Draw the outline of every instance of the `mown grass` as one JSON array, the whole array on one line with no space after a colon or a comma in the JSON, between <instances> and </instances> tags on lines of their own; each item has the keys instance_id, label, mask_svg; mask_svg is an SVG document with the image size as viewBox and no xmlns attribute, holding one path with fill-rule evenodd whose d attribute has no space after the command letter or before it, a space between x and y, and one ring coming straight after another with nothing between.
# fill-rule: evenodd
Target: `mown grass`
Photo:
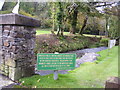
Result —
<instances>
[{"instance_id":1,"label":"mown grass","mask_svg":"<svg viewBox=\"0 0 120 90\"><path fill-rule=\"evenodd\" d=\"M37 29L36 31L36 35L47 34L51 34L51 30L50 32L51 28L47 28L49 29ZM84 34L83 33L84 36L93 37L103 37L105 36L96 35ZM71 33L67 32L64 32L64 35L69 35ZM76 35L80 35L78 34L76 33ZM57 33L57 31L54 32Z\"/></svg>"},{"instance_id":2,"label":"mown grass","mask_svg":"<svg viewBox=\"0 0 120 90\"><path fill-rule=\"evenodd\" d=\"M71 71L70 70L68 74L59 74L59 79L57 80L53 80L53 76L52 74L44 76L37 75L33 75L35 76L20 79L20 82L25 82L21 84L23 85L23 86L35 88L104 88L105 82L108 77L113 76L118 76L118 46L117 46L115 47L114 47L110 50L104 50L97 53L101 55L102 56L98 58L98 60L92 63L88 62L90 63L85 63L80 66L81 67L74 69L76 70Z\"/></svg>"},{"instance_id":3,"label":"mown grass","mask_svg":"<svg viewBox=\"0 0 120 90\"><path fill-rule=\"evenodd\" d=\"M51 34L51 30L50 32L51 29L52 28L48 29L40 29L36 30L36 35L47 34ZM64 35L68 35L70 33L68 32L64 32ZM57 33L57 31L54 32Z\"/></svg>"}]
</instances>

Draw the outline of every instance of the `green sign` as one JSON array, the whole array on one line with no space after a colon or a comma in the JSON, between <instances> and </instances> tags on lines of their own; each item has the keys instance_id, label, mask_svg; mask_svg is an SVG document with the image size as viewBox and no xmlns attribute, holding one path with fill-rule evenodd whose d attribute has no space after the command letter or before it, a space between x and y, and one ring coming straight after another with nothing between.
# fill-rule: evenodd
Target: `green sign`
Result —
<instances>
[{"instance_id":1,"label":"green sign","mask_svg":"<svg viewBox=\"0 0 120 90\"><path fill-rule=\"evenodd\" d=\"M43 54L38 54L37 57L37 70L67 70L74 69L75 68L76 54L54 54L48 53L50 54L46 53L41 53Z\"/></svg>"}]
</instances>

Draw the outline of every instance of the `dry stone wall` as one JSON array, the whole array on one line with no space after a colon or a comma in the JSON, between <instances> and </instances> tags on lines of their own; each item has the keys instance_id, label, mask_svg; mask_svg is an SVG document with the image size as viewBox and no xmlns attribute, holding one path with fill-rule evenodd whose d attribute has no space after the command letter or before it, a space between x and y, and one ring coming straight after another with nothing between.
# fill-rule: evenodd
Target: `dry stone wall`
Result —
<instances>
[{"instance_id":1,"label":"dry stone wall","mask_svg":"<svg viewBox=\"0 0 120 90\"><path fill-rule=\"evenodd\" d=\"M30 76L34 74L34 66L33 62L34 56L35 40L35 36L36 32L34 27L32 25L32 27L27 25L21 24L20 25L16 23L17 24L11 24L7 23L9 24L1 24L0 29L0 73L3 74L13 80L17 80L21 78L21 77ZM15 14L14 17L16 18ZM29 18L28 19L29 21Z\"/></svg>"}]
</instances>

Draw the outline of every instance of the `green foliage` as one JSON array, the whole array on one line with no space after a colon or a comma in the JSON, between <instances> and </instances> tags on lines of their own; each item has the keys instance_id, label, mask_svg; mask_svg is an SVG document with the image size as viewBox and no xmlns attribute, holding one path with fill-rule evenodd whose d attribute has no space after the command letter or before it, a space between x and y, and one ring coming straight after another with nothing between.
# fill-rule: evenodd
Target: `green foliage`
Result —
<instances>
[{"instance_id":1,"label":"green foliage","mask_svg":"<svg viewBox=\"0 0 120 90\"><path fill-rule=\"evenodd\" d=\"M62 34L62 30L63 26L61 25L63 25L64 13L63 6L63 2L52 2L51 5L52 9L51 7L51 13L52 15L51 16L53 21L52 25L53 23L52 28L53 28L52 31L53 33L56 29L57 31L57 35Z\"/></svg>"},{"instance_id":2,"label":"green foliage","mask_svg":"<svg viewBox=\"0 0 120 90\"><path fill-rule=\"evenodd\" d=\"M62 35L62 31L63 19L63 6L62 2L56 2L57 9L56 10L56 26L57 24L56 28L57 26L57 31L58 31L57 35L60 35L60 31Z\"/></svg>"},{"instance_id":3,"label":"green foliage","mask_svg":"<svg viewBox=\"0 0 120 90\"><path fill-rule=\"evenodd\" d=\"M98 42L94 43L94 44L90 46L90 48L94 48L102 46L106 46L102 44L101 44Z\"/></svg>"},{"instance_id":4,"label":"green foliage","mask_svg":"<svg viewBox=\"0 0 120 90\"><path fill-rule=\"evenodd\" d=\"M12 11L12 10L16 4L16 2L5 2L3 6L2 11Z\"/></svg>"},{"instance_id":5,"label":"green foliage","mask_svg":"<svg viewBox=\"0 0 120 90\"><path fill-rule=\"evenodd\" d=\"M26 16L34 18L36 16L32 16L31 14L24 12L26 11L21 10L19 13Z\"/></svg>"},{"instance_id":6,"label":"green foliage","mask_svg":"<svg viewBox=\"0 0 120 90\"><path fill-rule=\"evenodd\" d=\"M83 33L87 34L98 35L102 35L100 34L104 35L105 33L104 34L105 26L105 20L102 16L101 18L95 17L89 17L88 22L86 23L88 23L86 28ZM102 32L102 33L101 34L101 32Z\"/></svg>"},{"instance_id":7,"label":"green foliage","mask_svg":"<svg viewBox=\"0 0 120 90\"><path fill-rule=\"evenodd\" d=\"M61 25L62 24L63 16L63 9L62 2L56 2L57 9L56 12L56 17L57 21L56 21L58 25Z\"/></svg>"},{"instance_id":8,"label":"green foliage","mask_svg":"<svg viewBox=\"0 0 120 90\"><path fill-rule=\"evenodd\" d=\"M52 24L52 19L47 19L43 21L42 20L41 27L42 29L47 28L51 28L52 26L51 22Z\"/></svg>"},{"instance_id":9,"label":"green foliage","mask_svg":"<svg viewBox=\"0 0 120 90\"><path fill-rule=\"evenodd\" d=\"M36 46L35 50L36 54L39 53L48 53L61 52L65 52L74 50L81 49L85 47L89 47L94 44L96 43L96 41L93 41L94 38L93 38L81 36L67 36L63 37L59 36L60 37L49 35L46 36L46 37L43 35L39 35L38 37L37 35L36 42ZM99 41L100 40L96 38L95 39L97 40L98 43Z\"/></svg>"},{"instance_id":10,"label":"green foliage","mask_svg":"<svg viewBox=\"0 0 120 90\"><path fill-rule=\"evenodd\" d=\"M107 38L103 38L100 40L100 44L104 46L108 46L109 39Z\"/></svg>"},{"instance_id":11,"label":"green foliage","mask_svg":"<svg viewBox=\"0 0 120 90\"><path fill-rule=\"evenodd\" d=\"M24 12L31 14L33 17L34 13L37 13L33 11L35 11L34 8L35 10L34 6L34 2L26 2L28 3L24 2L21 2L20 5L20 10L24 10Z\"/></svg>"},{"instance_id":12,"label":"green foliage","mask_svg":"<svg viewBox=\"0 0 120 90\"><path fill-rule=\"evenodd\" d=\"M52 28L52 25L54 30L58 30L62 36L63 31L70 31L70 30L73 31L73 34L76 33L80 30L80 27L82 27L82 24L78 22L81 22L81 20L80 21L78 21L81 17L79 18L77 16L79 13L83 13L84 15L92 16L92 15L90 15L91 13L93 14L93 16L98 16L94 14L100 14L98 12L93 12L93 9L92 12L91 12L91 8L89 4L84 2L68 2L66 3L66 2L50 2L50 3L46 3L46 2L20 2L20 9L19 9L19 13L26 16L29 16L30 17L36 18L39 19L41 21L41 28ZM17 2L5 2L4 6L3 6L3 11L0 11L1 14L11 13L12 10L13 8L16 5ZM76 4L76 6L74 6Z\"/></svg>"},{"instance_id":13,"label":"green foliage","mask_svg":"<svg viewBox=\"0 0 120 90\"><path fill-rule=\"evenodd\" d=\"M0 14L7 14L11 13L11 11L0 11Z\"/></svg>"},{"instance_id":14,"label":"green foliage","mask_svg":"<svg viewBox=\"0 0 120 90\"><path fill-rule=\"evenodd\" d=\"M108 24L109 26L108 33L108 37L112 39L115 39L119 37L119 30L118 25L119 21L118 17L114 16L111 15L109 18Z\"/></svg>"}]
</instances>

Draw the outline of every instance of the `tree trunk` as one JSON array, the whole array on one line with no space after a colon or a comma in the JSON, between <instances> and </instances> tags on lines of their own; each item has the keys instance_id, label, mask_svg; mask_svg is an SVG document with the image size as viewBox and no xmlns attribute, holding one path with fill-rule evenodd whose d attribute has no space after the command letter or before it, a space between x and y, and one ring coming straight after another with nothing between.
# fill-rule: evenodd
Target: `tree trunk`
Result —
<instances>
[{"instance_id":1,"label":"tree trunk","mask_svg":"<svg viewBox=\"0 0 120 90\"><path fill-rule=\"evenodd\" d=\"M53 5L52 9L52 13L53 23L51 33L54 34L56 33L54 33L55 29L55 3L51 4Z\"/></svg>"},{"instance_id":2,"label":"tree trunk","mask_svg":"<svg viewBox=\"0 0 120 90\"><path fill-rule=\"evenodd\" d=\"M78 13L78 8L76 8L73 13L72 17L71 26L70 32L71 34L75 34L76 32L77 19Z\"/></svg>"},{"instance_id":3,"label":"tree trunk","mask_svg":"<svg viewBox=\"0 0 120 90\"><path fill-rule=\"evenodd\" d=\"M108 18L110 17L106 16L106 21L105 32L105 36L109 37L108 36Z\"/></svg>"},{"instance_id":4,"label":"tree trunk","mask_svg":"<svg viewBox=\"0 0 120 90\"><path fill-rule=\"evenodd\" d=\"M61 35L60 34L60 30L61 32L60 24L57 29L57 36Z\"/></svg>"},{"instance_id":5,"label":"tree trunk","mask_svg":"<svg viewBox=\"0 0 120 90\"><path fill-rule=\"evenodd\" d=\"M79 34L83 35L83 32L87 24L88 16L86 15L83 25L80 31L79 30Z\"/></svg>"},{"instance_id":6,"label":"tree trunk","mask_svg":"<svg viewBox=\"0 0 120 90\"><path fill-rule=\"evenodd\" d=\"M53 34L55 34L54 30L55 32L55 18L53 21L53 24L51 32Z\"/></svg>"},{"instance_id":7,"label":"tree trunk","mask_svg":"<svg viewBox=\"0 0 120 90\"><path fill-rule=\"evenodd\" d=\"M37 13L38 6L38 2L34 2L34 12Z\"/></svg>"},{"instance_id":8,"label":"tree trunk","mask_svg":"<svg viewBox=\"0 0 120 90\"><path fill-rule=\"evenodd\" d=\"M62 2L57 2L57 12L56 10L57 14L56 18L57 22L56 21L57 25L57 35L58 35L62 34L60 33L62 29L63 24L62 26L63 22L63 7Z\"/></svg>"}]
</instances>

